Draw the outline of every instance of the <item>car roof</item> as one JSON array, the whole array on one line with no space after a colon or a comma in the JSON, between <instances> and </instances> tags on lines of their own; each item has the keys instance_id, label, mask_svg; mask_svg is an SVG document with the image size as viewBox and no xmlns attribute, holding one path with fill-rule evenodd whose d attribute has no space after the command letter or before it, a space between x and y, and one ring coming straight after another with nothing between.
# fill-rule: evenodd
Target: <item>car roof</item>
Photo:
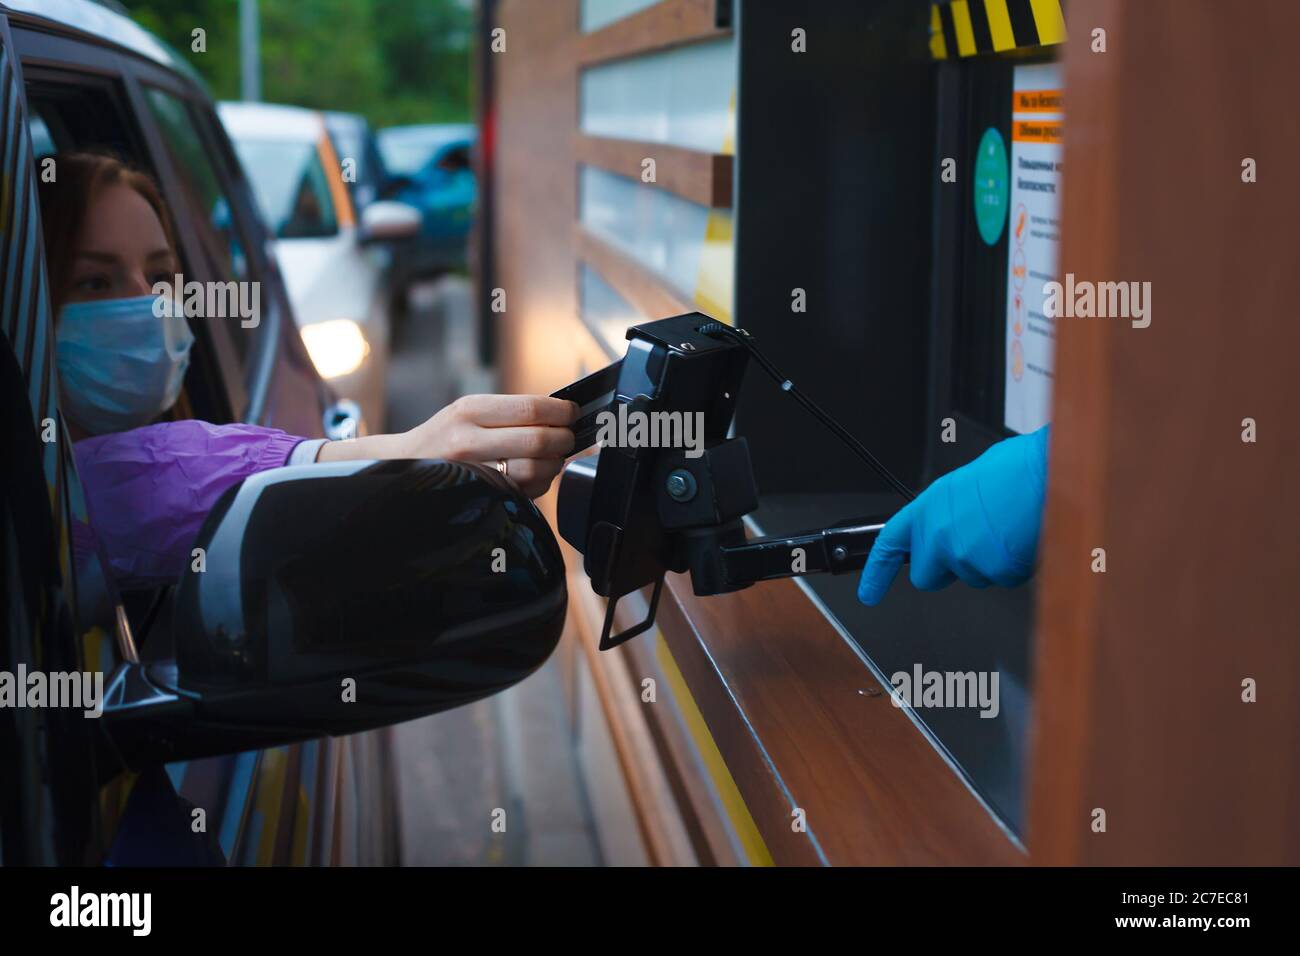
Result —
<instances>
[{"instance_id":1,"label":"car roof","mask_svg":"<svg viewBox=\"0 0 1300 956\"><path fill-rule=\"evenodd\" d=\"M333 127L351 127L360 131L369 126L368 120L362 114L339 111L324 111L323 115L328 126Z\"/></svg>"},{"instance_id":2,"label":"car roof","mask_svg":"<svg viewBox=\"0 0 1300 956\"><path fill-rule=\"evenodd\" d=\"M195 68L169 45L130 19L121 6L111 0L0 0L0 11L14 18L16 22L31 20L62 27L59 32L74 34L91 41L118 47L182 74L206 91L206 84Z\"/></svg>"},{"instance_id":3,"label":"car roof","mask_svg":"<svg viewBox=\"0 0 1300 956\"><path fill-rule=\"evenodd\" d=\"M255 102L223 101L218 104L218 113L231 138L253 138L265 140L298 141L317 141L324 132L324 121L321 113L315 110L294 106Z\"/></svg>"},{"instance_id":4,"label":"car roof","mask_svg":"<svg viewBox=\"0 0 1300 956\"><path fill-rule=\"evenodd\" d=\"M441 144L461 139L472 140L476 139L476 126L472 124L415 124L389 127L379 130L379 138L395 141L403 140Z\"/></svg>"}]
</instances>

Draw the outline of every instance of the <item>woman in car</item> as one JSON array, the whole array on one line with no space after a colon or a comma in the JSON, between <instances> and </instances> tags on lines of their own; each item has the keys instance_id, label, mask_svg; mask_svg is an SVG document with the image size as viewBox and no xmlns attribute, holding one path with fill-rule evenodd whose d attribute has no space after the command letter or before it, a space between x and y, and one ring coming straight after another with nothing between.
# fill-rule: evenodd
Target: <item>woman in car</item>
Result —
<instances>
[{"instance_id":1,"label":"woman in car","mask_svg":"<svg viewBox=\"0 0 1300 956\"><path fill-rule=\"evenodd\" d=\"M312 440L257 425L178 420L153 423L179 399L193 337L177 303L153 293L154 283L169 283L180 270L167 209L152 179L109 156L84 153L55 155L53 182L41 179L40 201L54 314L61 406L74 440L74 454L93 531L75 527L78 565L99 545L118 584L128 588L173 583L189 561L189 551L200 524L223 491L255 472L286 465L354 459L436 458L492 463L533 498L546 492L573 446L574 404L541 395L472 395L455 401L409 432L336 441Z\"/></svg>"}]
</instances>

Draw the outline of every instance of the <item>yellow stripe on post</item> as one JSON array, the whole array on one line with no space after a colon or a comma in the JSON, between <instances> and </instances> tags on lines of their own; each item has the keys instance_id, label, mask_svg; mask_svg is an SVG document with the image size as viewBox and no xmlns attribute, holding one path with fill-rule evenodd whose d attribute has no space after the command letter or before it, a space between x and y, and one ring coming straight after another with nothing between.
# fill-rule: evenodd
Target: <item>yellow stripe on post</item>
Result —
<instances>
[{"instance_id":1,"label":"yellow stripe on post","mask_svg":"<svg viewBox=\"0 0 1300 956\"><path fill-rule=\"evenodd\" d=\"M732 315L734 276L734 250L732 217L730 209L710 209L706 219L705 235L702 243L693 300L710 317L729 325L733 324Z\"/></svg>"},{"instance_id":2,"label":"yellow stripe on post","mask_svg":"<svg viewBox=\"0 0 1300 956\"><path fill-rule=\"evenodd\" d=\"M714 787L726 815L742 847L747 863L757 866L774 866L774 861L722 756L665 640L657 628L653 633L656 656L670 687L684 722Z\"/></svg>"},{"instance_id":3,"label":"yellow stripe on post","mask_svg":"<svg viewBox=\"0 0 1300 956\"><path fill-rule=\"evenodd\" d=\"M932 3L931 10L930 39L930 48L933 59L947 59L946 45L942 29L942 23L938 5Z\"/></svg>"},{"instance_id":4,"label":"yellow stripe on post","mask_svg":"<svg viewBox=\"0 0 1300 956\"><path fill-rule=\"evenodd\" d=\"M734 156L735 150L736 110L737 95L736 88L732 88L729 104L728 122L720 154Z\"/></svg>"},{"instance_id":5,"label":"yellow stripe on post","mask_svg":"<svg viewBox=\"0 0 1300 956\"><path fill-rule=\"evenodd\" d=\"M253 812L261 816L261 825L256 852L256 865L263 867L270 866L275 860L274 855L278 838L284 787L288 760L288 746L280 746L264 750L257 772L255 802Z\"/></svg>"},{"instance_id":6,"label":"yellow stripe on post","mask_svg":"<svg viewBox=\"0 0 1300 956\"><path fill-rule=\"evenodd\" d=\"M958 48L958 54L963 57L974 55L977 51L972 25L969 7L967 0L953 0L950 6L953 19Z\"/></svg>"},{"instance_id":7,"label":"yellow stripe on post","mask_svg":"<svg viewBox=\"0 0 1300 956\"><path fill-rule=\"evenodd\" d=\"M1039 36L1040 44L1047 45L1063 43L1066 39L1065 21L1059 0L1029 0Z\"/></svg>"},{"instance_id":8,"label":"yellow stripe on post","mask_svg":"<svg viewBox=\"0 0 1300 956\"><path fill-rule=\"evenodd\" d=\"M310 800L304 787L300 784L297 796L290 861L292 866L303 867L307 862L307 851L309 840L308 826L311 809Z\"/></svg>"},{"instance_id":9,"label":"yellow stripe on post","mask_svg":"<svg viewBox=\"0 0 1300 956\"><path fill-rule=\"evenodd\" d=\"M732 324L731 312L733 303L734 271L734 247L731 209L710 209L706 219L705 235L702 243L693 300L708 316L728 324ZM722 148L723 155L735 156L735 137L737 93L733 87L729 105L728 129Z\"/></svg>"},{"instance_id":10,"label":"yellow stripe on post","mask_svg":"<svg viewBox=\"0 0 1300 956\"><path fill-rule=\"evenodd\" d=\"M994 50L999 52L1016 48L1016 44L1006 0L985 0L985 8Z\"/></svg>"}]
</instances>

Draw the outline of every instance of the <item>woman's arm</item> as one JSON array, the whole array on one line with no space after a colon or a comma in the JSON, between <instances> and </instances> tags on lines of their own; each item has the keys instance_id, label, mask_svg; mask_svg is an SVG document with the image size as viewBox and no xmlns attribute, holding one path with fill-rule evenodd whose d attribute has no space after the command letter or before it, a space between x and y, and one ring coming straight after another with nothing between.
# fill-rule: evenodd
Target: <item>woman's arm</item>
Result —
<instances>
[{"instance_id":1,"label":"woman's arm","mask_svg":"<svg viewBox=\"0 0 1300 956\"><path fill-rule=\"evenodd\" d=\"M402 434L368 436L326 443L319 451L318 461L359 459L434 458L485 463L506 462L507 473L530 498L544 494L563 466L564 458L573 450L574 436L570 429L579 408L572 402L536 395L468 395L448 405L424 423Z\"/></svg>"},{"instance_id":2,"label":"woman's arm","mask_svg":"<svg viewBox=\"0 0 1300 956\"><path fill-rule=\"evenodd\" d=\"M75 442L74 455L85 496L92 532L102 547L116 581L123 587L146 587L174 583L188 563L191 546L203 520L224 491L254 473L283 465L302 439L279 430L244 424L214 425L194 420L161 423ZM95 546L92 539L80 541L81 549Z\"/></svg>"},{"instance_id":3,"label":"woman's arm","mask_svg":"<svg viewBox=\"0 0 1300 956\"><path fill-rule=\"evenodd\" d=\"M254 473L285 465L298 445L309 440L274 429L244 424L216 425L188 419L85 439L73 445L93 533L76 535L79 566L99 540L118 585L128 588L174 583L186 567L200 524L224 491ZM438 458L486 463L505 460L509 476L531 497L547 491L575 440L569 428L578 410L573 403L540 396L475 395L459 399L410 432L327 442L319 447L316 460Z\"/></svg>"}]
</instances>

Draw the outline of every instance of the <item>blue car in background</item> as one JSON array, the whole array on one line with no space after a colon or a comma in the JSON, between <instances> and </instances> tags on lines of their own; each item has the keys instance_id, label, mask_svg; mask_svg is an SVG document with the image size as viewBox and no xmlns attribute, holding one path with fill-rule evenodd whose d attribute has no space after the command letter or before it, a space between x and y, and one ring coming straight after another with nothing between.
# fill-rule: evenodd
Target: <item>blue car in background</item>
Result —
<instances>
[{"instance_id":1,"label":"blue car in background","mask_svg":"<svg viewBox=\"0 0 1300 956\"><path fill-rule=\"evenodd\" d=\"M478 131L471 124L428 124L391 127L378 132L379 147L388 177L383 196L412 205L421 211L422 221L419 236L406 242L396 253L392 274L398 289L404 289L415 280L465 268L468 242L477 196L477 186L471 157Z\"/></svg>"}]
</instances>

